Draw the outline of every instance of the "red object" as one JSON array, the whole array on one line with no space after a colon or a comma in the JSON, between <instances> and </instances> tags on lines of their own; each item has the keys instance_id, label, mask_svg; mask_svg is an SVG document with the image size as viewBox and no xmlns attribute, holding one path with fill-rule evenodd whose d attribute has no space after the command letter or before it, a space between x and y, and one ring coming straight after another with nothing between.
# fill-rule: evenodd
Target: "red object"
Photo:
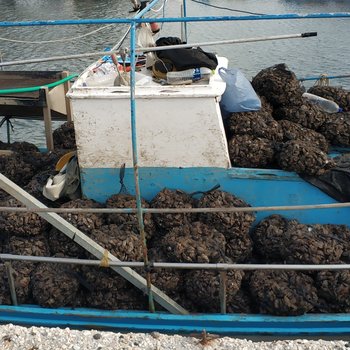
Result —
<instances>
[{"instance_id":1,"label":"red object","mask_svg":"<svg viewBox=\"0 0 350 350\"><path fill-rule=\"evenodd\" d=\"M149 24L151 25L150 26L153 34L155 34L159 32L160 30L160 25L159 27L158 23L154 22Z\"/></svg>"}]
</instances>

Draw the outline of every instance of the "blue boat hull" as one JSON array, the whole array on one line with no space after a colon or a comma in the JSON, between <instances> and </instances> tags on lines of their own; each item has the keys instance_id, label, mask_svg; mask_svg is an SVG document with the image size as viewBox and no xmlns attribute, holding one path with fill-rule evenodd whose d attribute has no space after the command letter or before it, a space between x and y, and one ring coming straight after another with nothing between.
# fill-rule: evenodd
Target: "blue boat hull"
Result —
<instances>
[{"instance_id":1,"label":"blue boat hull","mask_svg":"<svg viewBox=\"0 0 350 350\"><path fill-rule=\"evenodd\" d=\"M2 306L0 308L0 323L11 323L19 325L32 326L61 327L99 329L114 331L121 331L146 332L157 331L169 333L201 333L204 329L208 332L224 335L251 335L258 336L269 335L280 336L307 335L311 336L328 335L332 336L341 335L350 335L350 314L317 314L289 317L284 317L260 315L232 314L225 315L215 314L185 315L174 315L166 313L154 313L134 311L104 311L88 309L49 309L33 306Z\"/></svg>"},{"instance_id":2,"label":"blue boat hull","mask_svg":"<svg viewBox=\"0 0 350 350\"><path fill-rule=\"evenodd\" d=\"M336 203L336 201L317 188L304 181L295 173L272 169L225 168L139 168L141 196L147 200L151 200L162 188L180 189L190 193L197 191L207 191L215 186L220 184L220 189L231 193L241 198L253 207L262 206L282 206L324 204ZM85 196L104 203L108 197L120 191L119 175L120 169L92 168L88 169L81 169L82 188ZM294 218L303 223L310 224L318 223L323 224L350 224L350 208L299 210L275 212L289 218ZM129 168L125 170L124 183L128 192L134 194L135 190L133 169ZM257 221L273 213L271 212L258 212Z\"/></svg>"}]
</instances>

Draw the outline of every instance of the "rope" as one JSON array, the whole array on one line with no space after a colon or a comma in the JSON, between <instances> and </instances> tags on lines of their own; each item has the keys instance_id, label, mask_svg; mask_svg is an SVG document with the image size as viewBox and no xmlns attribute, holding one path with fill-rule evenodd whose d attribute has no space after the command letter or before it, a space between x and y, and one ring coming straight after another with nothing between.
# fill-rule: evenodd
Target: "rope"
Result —
<instances>
[{"instance_id":1,"label":"rope","mask_svg":"<svg viewBox=\"0 0 350 350\"><path fill-rule=\"evenodd\" d=\"M73 78L78 76L78 74L72 74L65 78L60 80L53 83L47 84L40 86L35 86L31 87L21 88L8 89L0 90L0 95L3 94L22 93L38 91L44 87L52 88L64 83L67 81L71 80Z\"/></svg>"},{"instance_id":2,"label":"rope","mask_svg":"<svg viewBox=\"0 0 350 350\"><path fill-rule=\"evenodd\" d=\"M100 267L109 267L110 265L109 266L109 261L108 254L109 254L108 250L105 250L103 254L103 256L101 260L100 261Z\"/></svg>"},{"instance_id":3,"label":"rope","mask_svg":"<svg viewBox=\"0 0 350 350\"><path fill-rule=\"evenodd\" d=\"M68 38L57 39L53 40L33 41L18 40L14 39L10 39L2 37L0 37L0 41L5 41L18 43L35 44L44 44L49 43L64 42L71 41L85 37L89 36L96 33L109 27L114 26L113 24L109 24L109 25L103 27L92 31L85 34L83 34L79 36Z\"/></svg>"},{"instance_id":4,"label":"rope","mask_svg":"<svg viewBox=\"0 0 350 350\"><path fill-rule=\"evenodd\" d=\"M327 75L328 74L321 74L319 79L315 82L314 86L329 86L329 79Z\"/></svg>"},{"instance_id":5,"label":"rope","mask_svg":"<svg viewBox=\"0 0 350 350\"><path fill-rule=\"evenodd\" d=\"M219 6L210 4L209 3L205 3L201 1L197 0L192 0L193 2L198 3L202 5L203 5L215 8L226 10L234 12L250 14L255 15L267 15L263 13L250 12L250 11L239 10L225 7L223 7Z\"/></svg>"}]
</instances>

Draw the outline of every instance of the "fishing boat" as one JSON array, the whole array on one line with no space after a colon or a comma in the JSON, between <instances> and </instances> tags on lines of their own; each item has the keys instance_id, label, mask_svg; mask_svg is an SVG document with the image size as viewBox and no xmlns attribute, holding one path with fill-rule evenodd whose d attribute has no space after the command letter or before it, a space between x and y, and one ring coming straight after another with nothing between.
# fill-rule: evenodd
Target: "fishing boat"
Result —
<instances>
[{"instance_id":1,"label":"fishing boat","mask_svg":"<svg viewBox=\"0 0 350 350\"><path fill-rule=\"evenodd\" d=\"M152 71L144 67L137 72L135 68L140 52L146 54L157 49L148 47L136 48L136 30L139 23L155 23L156 19L144 18L145 14L159 1L155 0L138 13L132 20L125 20L130 26L130 49L127 53L131 69L128 74L130 86L113 84L117 76L91 79L91 72L97 72L102 60L95 62L80 75L68 93L71 103L76 139L82 191L85 197L101 202L123 189L137 198L137 209L120 211L138 213L141 236L145 234L141 216L148 212L141 204L141 197L149 201L164 188L178 189L190 193L203 193L217 186L222 190L244 199L252 207L243 209L257 212L256 223L273 214L279 214L306 224L340 224L349 226L349 208L302 179L296 173L275 169L232 168L220 103L227 86L219 73L220 68L228 68L228 60L224 57L217 56L217 67L208 79L185 85L164 84L152 81ZM224 291L221 301L222 314L191 314L131 269L135 264L121 261L107 253L107 265L163 306L168 312L106 311L87 309L72 308L49 309L33 306L0 306L0 321L29 325L88 327L116 330L179 332L200 332L204 329L208 332L223 334L258 335L350 335L350 318L348 314L314 314L288 317L264 315L226 314ZM0 186L96 257L96 264L106 258L106 251L83 233L0 174ZM258 267L235 264L224 264L210 267L209 264L200 268L233 269L253 269ZM113 63L125 68L126 60L125 54L119 62ZM195 18L180 18L184 23L199 20ZM293 266L273 266L274 269L293 269ZM326 266L306 266L302 268L320 269ZM164 18L156 20L165 22L173 20ZM115 54L114 47L106 56ZM2 255L3 259L13 259L8 255ZM32 261L41 261L39 257L32 257ZM342 265L341 269L347 269L349 265ZM340 268L327 266L330 270ZM170 267L182 267L175 264Z\"/></svg>"}]
</instances>

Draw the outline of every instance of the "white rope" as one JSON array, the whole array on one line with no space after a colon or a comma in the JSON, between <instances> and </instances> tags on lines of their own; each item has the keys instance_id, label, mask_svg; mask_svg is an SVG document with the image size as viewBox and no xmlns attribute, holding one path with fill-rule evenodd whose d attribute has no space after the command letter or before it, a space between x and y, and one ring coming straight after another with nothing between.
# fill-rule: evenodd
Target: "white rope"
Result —
<instances>
[{"instance_id":1,"label":"white rope","mask_svg":"<svg viewBox=\"0 0 350 350\"><path fill-rule=\"evenodd\" d=\"M88 36L89 36L98 32L114 25L115 24L110 24L105 26L79 36L67 38L57 39L53 40L33 41L29 41L12 39L1 37L0 36L0 41L4 41L20 43L33 44L42 44L51 43L62 42L71 41L82 38Z\"/></svg>"},{"instance_id":2,"label":"white rope","mask_svg":"<svg viewBox=\"0 0 350 350\"><path fill-rule=\"evenodd\" d=\"M155 13L157 13L161 11L164 7L167 1L168 0L164 0L162 5L161 5L159 9L155 9L151 8L150 10Z\"/></svg>"}]
</instances>

